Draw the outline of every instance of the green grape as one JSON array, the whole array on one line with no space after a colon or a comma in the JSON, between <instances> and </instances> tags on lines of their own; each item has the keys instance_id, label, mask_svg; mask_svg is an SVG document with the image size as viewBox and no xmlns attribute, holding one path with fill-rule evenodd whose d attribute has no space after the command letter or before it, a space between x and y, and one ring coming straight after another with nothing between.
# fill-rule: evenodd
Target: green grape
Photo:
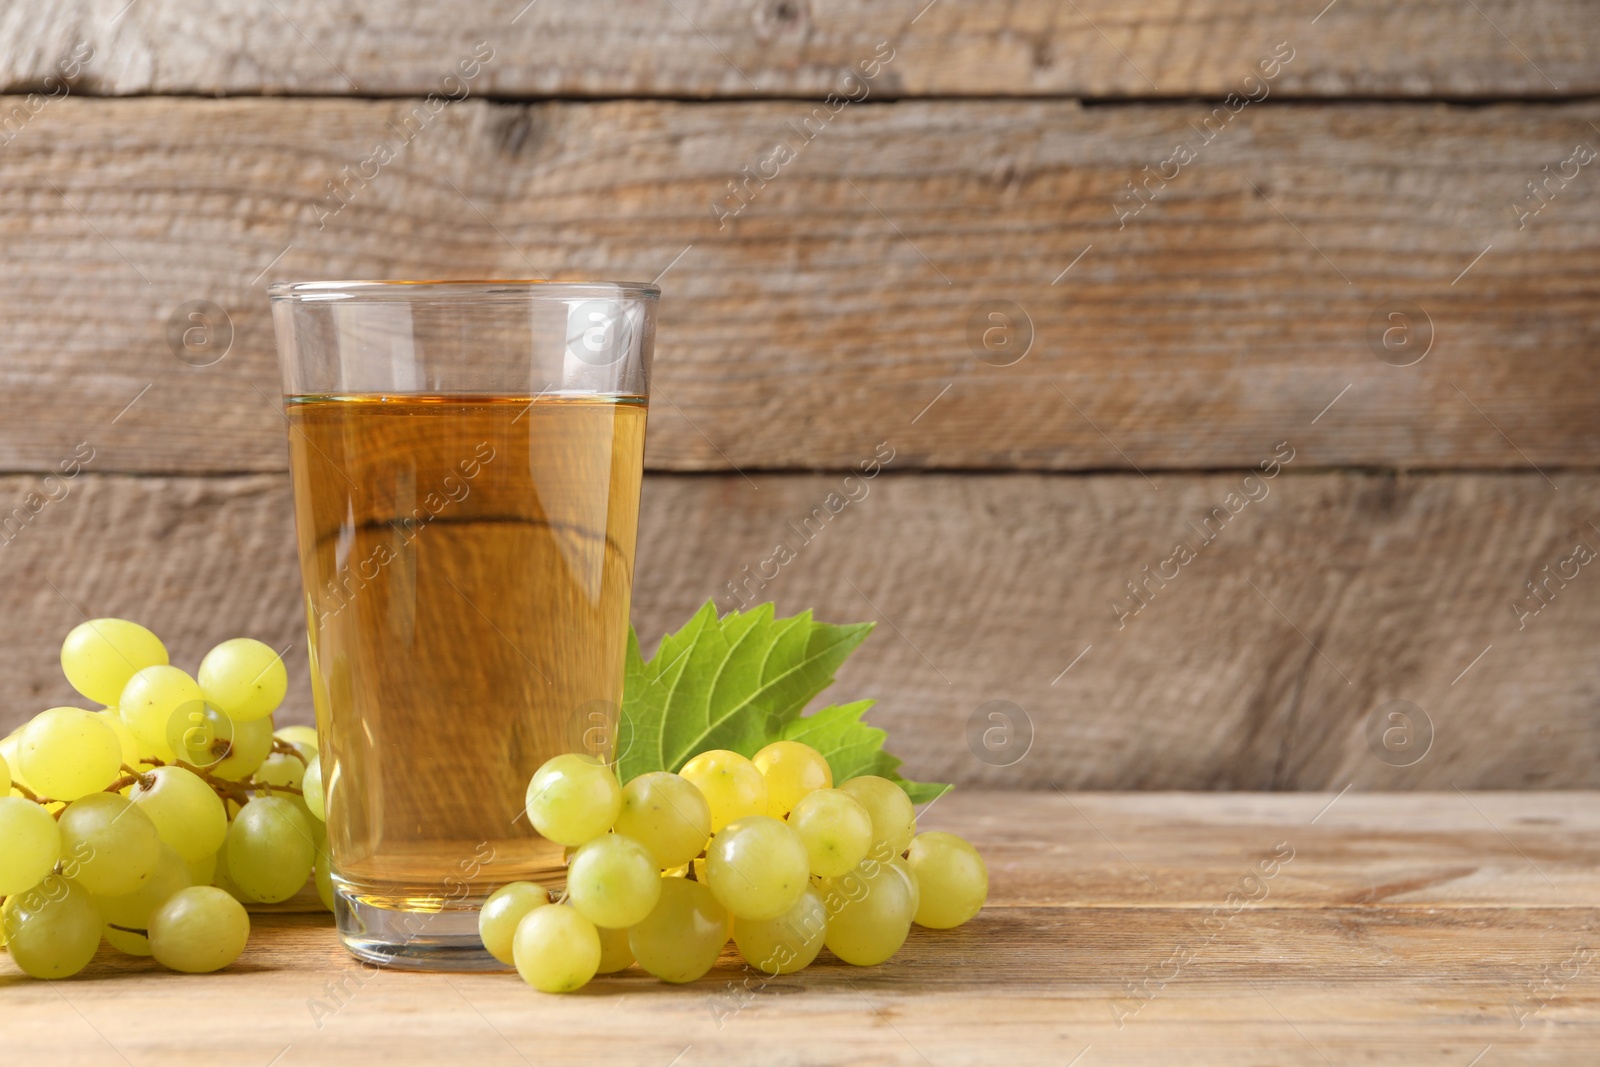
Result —
<instances>
[{"instance_id":1,"label":"green grape","mask_svg":"<svg viewBox=\"0 0 1600 1067\"><path fill-rule=\"evenodd\" d=\"M260 903L273 903L288 899L304 886L311 874L316 846L307 819L284 797L259 797L244 806L227 831L226 844L228 873L234 885L247 897Z\"/></svg>"},{"instance_id":2,"label":"green grape","mask_svg":"<svg viewBox=\"0 0 1600 1067\"><path fill-rule=\"evenodd\" d=\"M906 851L915 832L915 813L912 803L901 787L882 777L868 775L849 779L838 787L852 796L867 810L873 825L873 845L886 845L895 856Z\"/></svg>"},{"instance_id":3,"label":"green grape","mask_svg":"<svg viewBox=\"0 0 1600 1067\"><path fill-rule=\"evenodd\" d=\"M761 814L734 821L723 829L708 846L706 861L707 882L719 902L737 918L756 920L776 919L794 906L809 884L809 858L805 845L786 823Z\"/></svg>"},{"instance_id":4,"label":"green grape","mask_svg":"<svg viewBox=\"0 0 1600 1067\"><path fill-rule=\"evenodd\" d=\"M21 797L0 796L0 883L0 897L21 893L44 880L61 858L62 844L57 822L42 806Z\"/></svg>"},{"instance_id":5,"label":"green grape","mask_svg":"<svg viewBox=\"0 0 1600 1067\"><path fill-rule=\"evenodd\" d=\"M149 920L149 942L155 959L168 968L185 973L209 973L227 966L236 960L245 948L250 933L250 921L245 908L225 892L211 886L194 886L177 891L154 911Z\"/></svg>"},{"instance_id":6,"label":"green grape","mask_svg":"<svg viewBox=\"0 0 1600 1067\"><path fill-rule=\"evenodd\" d=\"M321 750L317 729L313 726L294 724L277 729L273 735L276 739L284 741L294 746L308 761Z\"/></svg>"},{"instance_id":7,"label":"green grape","mask_svg":"<svg viewBox=\"0 0 1600 1067\"><path fill-rule=\"evenodd\" d=\"M701 853L711 835L711 816L709 806L697 787L678 775L658 770L634 777L623 789L621 808L615 822L615 831L642 843L655 858L659 868L666 869L685 864Z\"/></svg>"},{"instance_id":8,"label":"green grape","mask_svg":"<svg viewBox=\"0 0 1600 1067\"><path fill-rule=\"evenodd\" d=\"M789 816L788 823L805 845L809 858L811 874L822 877L838 877L850 871L866 857L873 841L873 824L867 810L850 794L840 789L825 788L809 793L799 801Z\"/></svg>"},{"instance_id":9,"label":"green grape","mask_svg":"<svg viewBox=\"0 0 1600 1067\"><path fill-rule=\"evenodd\" d=\"M661 891L660 871L652 854L634 839L616 834L606 834L578 848L572 857L567 870L567 893L573 908L598 927L627 928L644 919L656 905Z\"/></svg>"},{"instance_id":10,"label":"green grape","mask_svg":"<svg viewBox=\"0 0 1600 1067\"><path fill-rule=\"evenodd\" d=\"M102 922L98 908L88 891L59 875L51 874L33 888L7 898L0 917L6 932L8 949L15 963L28 975L42 979L66 978L81 971L93 957L101 939Z\"/></svg>"},{"instance_id":11,"label":"green grape","mask_svg":"<svg viewBox=\"0 0 1600 1067\"><path fill-rule=\"evenodd\" d=\"M549 906L535 909L523 917L516 930L513 942L514 963L523 980L543 992L552 993L570 992L582 987L597 973L601 957L600 937L593 924L569 906Z\"/></svg>"},{"instance_id":12,"label":"green grape","mask_svg":"<svg viewBox=\"0 0 1600 1067\"><path fill-rule=\"evenodd\" d=\"M301 785L305 804L309 812L317 821L325 823L326 819L324 791L320 756L314 754L305 770Z\"/></svg>"},{"instance_id":13,"label":"green grape","mask_svg":"<svg viewBox=\"0 0 1600 1067\"><path fill-rule=\"evenodd\" d=\"M479 930L484 946L495 959L507 964L514 964L513 941L519 924L524 916L536 908L550 905L549 895L544 888L533 882L519 881L502 886L490 895L479 912Z\"/></svg>"},{"instance_id":14,"label":"green grape","mask_svg":"<svg viewBox=\"0 0 1600 1067\"><path fill-rule=\"evenodd\" d=\"M767 786L761 773L750 760L734 752L726 750L711 750L695 756L686 763L679 773L699 789L710 807L712 832L716 833L733 821L752 815L764 815L767 810Z\"/></svg>"},{"instance_id":15,"label":"green grape","mask_svg":"<svg viewBox=\"0 0 1600 1067\"><path fill-rule=\"evenodd\" d=\"M166 665L144 667L132 675L117 701L120 715L133 733L143 754L152 755L169 762L176 757L167 739L169 726L175 718L186 720L190 711L204 703L199 685L187 673L178 668Z\"/></svg>"},{"instance_id":16,"label":"green grape","mask_svg":"<svg viewBox=\"0 0 1600 1067\"><path fill-rule=\"evenodd\" d=\"M775 818L785 818L803 797L816 790L832 788L833 782L832 771L826 760L818 751L803 743L785 740L771 743L756 753L751 761L765 779L768 799L765 814Z\"/></svg>"},{"instance_id":17,"label":"green grape","mask_svg":"<svg viewBox=\"0 0 1600 1067\"><path fill-rule=\"evenodd\" d=\"M94 712L76 708L59 707L47 710L34 717L22 730L18 745L19 767L28 784L38 793L57 800L70 801L104 789L120 775L122 748L116 733Z\"/></svg>"},{"instance_id":18,"label":"green grape","mask_svg":"<svg viewBox=\"0 0 1600 1067\"><path fill-rule=\"evenodd\" d=\"M117 735L121 749L121 763L127 767L139 770L147 767L140 756L138 743L133 733L122 719L117 708L113 706L94 713L98 717Z\"/></svg>"},{"instance_id":19,"label":"green grape","mask_svg":"<svg viewBox=\"0 0 1600 1067\"><path fill-rule=\"evenodd\" d=\"M101 897L116 896L136 891L154 872L160 858L161 840L156 827L147 814L119 794L94 793L73 802L63 811L58 821L61 838L63 873L92 894Z\"/></svg>"},{"instance_id":20,"label":"green grape","mask_svg":"<svg viewBox=\"0 0 1600 1067\"><path fill-rule=\"evenodd\" d=\"M616 820L621 807L622 792L611 769L594 757L582 754L563 754L546 761L533 776L526 793L526 812L534 828L547 839L569 847L581 846L607 832Z\"/></svg>"},{"instance_id":21,"label":"green grape","mask_svg":"<svg viewBox=\"0 0 1600 1067\"><path fill-rule=\"evenodd\" d=\"M280 656L268 645L250 638L235 638L223 642L210 650L202 660L198 673L198 681L207 701L220 709L237 722L245 722L269 716L281 703L287 690L287 671Z\"/></svg>"},{"instance_id":22,"label":"green grape","mask_svg":"<svg viewBox=\"0 0 1600 1067\"><path fill-rule=\"evenodd\" d=\"M630 929L628 939L632 955L647 972L669 983L685 983L701 977L714 965L729 937L729 914L704 884L677 878L662 878L659 902L649 915Z\"/></svg>"},{"instance_id":23,"label":"green grape","mask_svg":"<svg viewBox=\"0 0 1600 1067\"><path fill-rule=\"evenodd\" d=\"M227 813L222 801L208 784L192 772L178 767L159 767L141 775L129 799L151 819L162 839L188 861L194 862L219 852L228 830Z\"/></svg>"},{"instance_id":24,"label":"green grape","mask_svg":"<svg viewBox=\"0 0 1600 1067\"><path fill-rule=\"evenodd\" d=\"M908 861L920 889L920 902L915 914L915 921L926 928L947 929L961 925L975 916L986 901L988 886L987 867L974 846L956 835L937 830L918 834L911 843Z\"/></svg>"},{"instance_id":25,"label":"green grape","mask_svg":"<svg viewBox=\"0 0 1600 1067\"><path fill-rule=\"evenodd\" d=\"M73 628L66 637L61 650L60 661L68 683L82 695L103 705L116 705L127 682L136 671L151 666L166 665L169 661L167 650L154 633L135 623L123 619L104 618L87 621Z\"/></svg>"},{"instance_id":26,"label":"green grape","mask_svg":"<svg viewBox=\"0 0 1600 1067\"><path fill-rule=\"evenodd\" d=\"M635 959L630 944L630 931L626 929L602 928L596 927L601 946L601 957L597 970L597 974L612 974L626 969L634 963Z\"/></svg>"},{"instance_id":27,"label":"green grape","mask_svg":"<svg viewBox=\"0 0 1600 1067\"><path fill-rule=\"evenodd\" d=\"M301 789L307 764L299 755L282 752L273 752L266 758L253 775L253 781L258 784L295 789Z\"/></svg>"},{"instance_id":28,"label":"green grape","mask_svg":"<svg viewBox=\"0 0 1600 1067\"><path fill-rule=\"evenodd\" d=\"M177 892L194 884L188 864L169 846L162 844L156 868L148 879L134 892L117 896L95 896L105 928L102 932L106 940L116 948L130 955L148 956L152 953L146 933L153 911Z\"/></svg>"},{"instance_id":29,"label":"green grape","mask_svg":"<svg viewBox=\"0 0 1600 1067\"><path fill-rule=\"evenodd\" d=\"M219 710L202 702L192 702L181 707L168 721L166 736L167 746L177 759L200 769L213 770L231 751L235 730L235 723Z\"/></svg>"},{"instance_id":30,"label":"green grape","mask_svg":"<svg viewBox=\"0 0 1600 1067\"><path fill-rule=\"evenodd\" d=\"M212 775L231 781L246 781L261 767L271 753L274 739L270 717L246 722L235 722L231 721L231 740L227 751L222 759L209 769Z\"/></svg>"},{"instance_id":31,"label":"green grape","mask_svg":"<svg viewBox=\"0 0 1600 1067\"><path fill-rule=\"evenodd\" d=\"M190 873L191 885L213 885L218 861L218 853L212 853L195 860L184 860Z\"/></svg>"},{"instance_id":32,"label":"green grape","mask_svg":"<svg viewBox=\"0 0 1600 1067\"><path fill-rule=\"evenodd\" d=\"M904 874L890 865L870 859L842 878L823 880L820 890L828 915L825 945L841 960L859 966L877 965L890 958L905 941L915 909L912 888Z\"/></svg>"},{"instance_id":33,"label":"green grape","mask_svg":"<svg viewBox=\"0 0 1600 1067\"><path fill-rule=\"evenodd\" d=\"M766 975L777 975L797 972L813 962L823 946L827 930L827 912L820 895L813 887L808 886L797 903L787 912L775 919L760 921L737 919L733 922L732 935L744 959Z\"/></svg>"},{"instance_id":34,"label":"green grape","mask_svg":"<svg viewBox=\"0 0 1600 1067\"><path fill-rule=\"evenodd\" d=\"M319 899L327 910L331 912L335 911L335 900L332 882L331 858L327 841L323 839L317 846L313 869L313 878Z\"/></svg>"}]
</instances>

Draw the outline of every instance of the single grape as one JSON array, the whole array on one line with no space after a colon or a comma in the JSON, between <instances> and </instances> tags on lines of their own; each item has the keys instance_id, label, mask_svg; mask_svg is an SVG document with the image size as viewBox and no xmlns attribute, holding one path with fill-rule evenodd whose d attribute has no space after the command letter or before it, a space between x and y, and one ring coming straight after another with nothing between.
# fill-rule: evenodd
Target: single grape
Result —
<instances>
[{"instance_id":1,"label":"single grape","mask_svg":"<svg viewBox=\"0 0 1600 1067\"><path fill-rule=\"evenodd\" d=\"M144 763L140 756L138 742L131 730L122 719L118 709L113 706L94 713L102 721L117 735L121 748L122 764L136 770L146 769L148 765Z\"/></svg>"},{"instance_id":2,"label":"single grape","mask_svg":"<svg viewBox=\"0 0 1600 1067\"><path fill-rule=\"evenodd\" d=\"M906 851L915 832L915 812L912 803L901 787L884 778L870 775L851 778L838 787L852 796L867 810L873 825L873 846L883 844L896 856Z\"/></svg>"},{"instance_id":3,"label":"single grape","mask_svg":"<svg viewBox=\"0 0 1600 1067\"><path fill-rule=\"evenodd\" d=\"M634 957L647 972L667 982L684 983L700 978L714 965L729 937L729 914L705 885L683 879L662 878L659 902L649 915L632 927L629 933L629 947Z\"/></svg>"},{"instance_id":4,"label":"single grape","mask_svg":"<svg viewBox=\"0 0 1600 1067\"><path fill-rule=\"evenodd\" d=\"M250 899L263 903L275 903L292 897L310 878L315 852L315 844L307 819L284 797L258 797L245 805L229 827L226 837L227 869L233 884Z\"/></svg>"},{"instance_id":5,"label":"single grape","mask_svg":"<svg viewBox=\"0 0 1600 1067\"><path fill-rule=\"evenodd\" d=\"M331 858L327 841L323 839L317 846L313 869L313 878L319 899L326 909L332 913L335 909L335 899L332 881Z\"/></svg>"},{"instance_id":6,"label":"single grape","mask_svg":"<svg viewBox=\"0 0 1600 1067\"><path fill-rule=\"evenodd\" d=\"M634 839L616 834L606 834L580 847L573 855L567 870L567 892L571 903L578 913L596 925L614 928L630 927L647 916L656 905L661 891L660 871L652 854Z\"/></svg>"},{"instance_id":7,"label":"single grape","mask_svg":"<svg viewBox=\"0 0 1600 1067\"><path fill-rule=\"evenodd\" d=\"M284 741L294 746L308 761L321 750L317 729L313 726L294 724L277 729L273 735L276 739Z\"/></svg>"},{"instance_id":8,"label":"single grape","mask_svg":"<svg viewBox=\"0 0 1600 1067\"><path fill-rule=\"evenodd\" d=\"M597 970L597 974L612 974L626 969L634 963L635 959L630 944L630 933L629 929L602 928L596 927L601 946L601 958Z\"/></svg>"},{"instance_id":9,"label":"single grape","mask_svg":"<svg viewBox=\"0 0 1600 1067\"><path fill-rule=\"evenodd\" d=\"M580 846L605 834L616 821L622 802L622 791L611 769L594 757L582 754L563 754L546 761L533 776L526 793L526 812L535 829L545 838L570 847Z\"/></svg>"},{"instance_id":10,"label":"single grape","mask_svg":"<svg viewBox=\"0 0 1600 1067\"><path fill-rule=\"evenodd\" d=\"M947 929L961 925L975 916L986 901L988 886L987 867L974 846L956 835L937 830L918 834L911 843L908 861L920 887L920 903L914 917L918 924L928 928Z\"/></svg>"},{"instance_id":11,"label":"single grape","mask_svg":"<svg viewBox=\"0 0 1600 1067\"><path fill-rule=\"evenodd\" d=\"M190 873L191 885L213 885L218 861L218 853L212 853L195 860L184 860Z\"/></svg>"},{"instance_id":12,"label":"single grape","mask_svg":"<svg viewBox=\"0 0 1600 1067\"><path fill-rule=\"evenodd\" d=\"M623 788L621 808L615 822L615 831L642 843L655 858L659 868L666 869L685 864L701 853L711 835L711 816L709 806L698 788L680 776L669 772L649 772L635 777Z\"/></svg>"},{"instance_id":13,"label":"single grape","mask_svg":"<svg viewBox=\"0 0 1600 1067\"><path fill-rule=\"evenodd\" d=\"M61 838L63 873L95 896L116 896L136 891L154 872L160 858L161 840L155 825L145 812L120 795L112 793L94 793L73 802L63 811L58 821Z\"/></svg>"},{"instance_id":14,"label":"single grape","mask_svg":"<svg viewBox=\"0 0 1600 1067\"><path fill-rule=\"evenodd\" d=\"M820 894L812 887L808 886L797 903L787 912L775 919L761 921L737 919L733 922L732 932L735 942L746 961L765 974L777 975L797 972L813 962L823 946L827 930L827 913Z\"/></svg>"},{"instance_id":15,"label":"single grape","mask_svg":"<svg viewBox=\"0 0 1600 1067\"><path fill-rule=\"evenodd\" d=\"M7 898L0 917L6 932L8 949L15 963L28 975L42 979L64 978L80 972L93 957L100 941L102 924L99 911L88 891L59 875L52 874L30 889Z\"/></svg>"},{"instance_id":16,"label":"single grape","mask_svg":"<svg viewBox=\"0 0 1600 1067\"><path fill-rule=\"evenodd\" d=\"M810 793L801 799L789 815L788 823L805 845L809 858L811 874L822 877L838 877L850 871L866 857L873 840L873 825L868 811L850 794L840 789L824 788Z\"/></svg>"},{"instance_id":17,"label":"single grape","mask_svg":"<svg viewBox=\"0 0 1600 1067\"><path fill-rule=\"evenodd\" d=\"M244 781L250 778L261 766L271 753L274 740L271 717L244 722L231 721L231 740L227 751L222 759L209 769L213 775L232 781Z\"/></svg>"},{"instance_id":18,"label":"single grape","mask_svg":"<svg viewBox=\"0 0 1600 1067\"><path fill-rule=\"evenodd\" d=\"M169 726L176 718L188 726L188 716L197 709L203 709L204 701L199 685L184 670L166 665L145 667L131 676L117 701L120 715L132 731L143 754L152 755L170 763L176 756L167 740Z\"/></svg>"},{"instance_id":19,"label":"single grape","mask_svg":"<svg viewBox=\"0 0 1600 1067\"><path fill-rule=\"evenodd\" d=\"M158 862L150 877L134 892L117 896L95 896L105 928L102 932L106 940L119 950L131 955L150 956L151 951L147 935L141 931L148 930L152 913L175 893L194 884L188 864L169 846L161 844Z\"/></svg>"},{"instance_id":20,"label":"single grape","mask_svg":"<svg viewBox=\"0 0 1600 1067\"><path fill-rule=\"evenodd\" d=\"M761 814L731 822L709 843L706 860L707 881L717 900L735 917L756 920L776 919L794 906L809 884L809 858L805 845L786 823Z\"/></svg>"},{"instance_id":21,"label":"single grape","mask_svg":"<svg viewBox=\"0 0 1600 1067\"><path fill-rule=\"evenodd\" d=\"M513 943L517 929L523 917L536 908L548 906L550 902L547 891L534 882L519 881L502 886L490 895L479 912L479 933L485 947L493 957L503 963L514 964Z\"/></svg>"},{"instance_id":22,"label":"single grape","mask_svg":"<svg viewBox=\"0 0 1600 1067\"><path fill-rule=\"evenodd\" d=\"M232 747L235 725L224 713L204 702L187 704L168 721L166 735L167 748L174 753L175 758L198 768L212 770L226 758Z\"/></svg>"},{"instance_id":23,"label":"single grape","mask_svg":"<svg viewBox=\"0 0 1600 1067\"><path fill-rule=\"evenodd\" d=\"M728 750L711 750L695 756L686 763L679 773L699 789L710 807L712 832L716 833L733 821L752 815L764 815L767 811L767 788L765 780L752 762L739 754Z\"/></svg>"},{"instance_id":24,"label":"single grape","mask_svg":"<svg viewBox=\"0 0 1600 1067\"><path fill-rule=\"evenodd\" d=\"M272 752L253 774L253 781L259 784L296 789L301 789L307 765L299 755L282 752Z\"/></svg>"},{"instance_id":25,"label":"single grape","mask_svg":"<svg viewBox=\"0 0 1600 1067\"><path fill-rule=\"evenodd\" d=\"M70 801L104 789L121 775L122 745L115 732L94 712L72 707L60 707L47 710L34 717L21 732L18 747L21 774L36 792L57 800Z\"/></svg>"},{"instance_id":26,"label":"single grape","mask_svg":"<svg viewBox=\"0 0 1600 1067\"><path fill-rule=\"evenodd\" d=\"M129 798L155 825L160 838L191 863L217 852L222 846L228 830L227 812L214 790L194 773L179 767L159 767L141 775Z\"/></svg>"},{"instance_id":27,"label":"single grape","mask_svg":"<svg viewBox=\"0 0 1600 1067\"><path fill-rule=\"evenodd\" d=\"M42 806L21 797L0 796L0 883L0 896L8 897L25 891L44 880L61 858L62 844L57 822Z\"/></svg>"},{"instance_id":28,"label":"single grape","mask_svg":"<svg viewBox=\"0 0 1600 1067\"><path fill-rule=\"evenodd\" d=\"M601 957L600 938L593 924L569 906L549 906L535 909L524 916L517 928L513 942L514 963L523 980L543 992L552 993L570 992L582 987L597 973Z\"/></svg>"},{"instance_id":29,"label":"single grape","mask_svg":"<svg viewBox=\"0 0 1600 1067\"><path fill-rule=\"evenodd\" d=\"M823 880L819 889L828 913L825 945L841 960L859 966L877 965L890 958L905 941L915 909L912 890L905 875L888 864L869 859L852 872L840 878Z\"/></svg>"},{"instance_id":30,"label":"single grape","mask_svg":"<svg viewBox=\"0 0 1600 1067\"><path fill-rule=\"evenodd\" d=\"M268 717L282 703L287 687L287 671L280 656L268 645L250 638L235 638L223 642L210 650L202 660L198 673L198 681L207 701L220 709L238 723Z\"/></svg>"},{"instance_id":31,"label":"single grape","mask_svg":"<svg viewBox=\"0 0 1600 1067\"><path fill-rule=\"evenodd\" d=\"M116 705L129 678L138 670L151 666L166 665L169 661L167 650L154 633L135 623L123 619L101 618L81 623L69 632L62 646L60 658L63 670L69 684L82 695L103 705Z\"/></svg>"},{"instance_id":32,"label":"single grape","mask_svg":"<svg viewBox=\"0 0 1600 1067\"><path fill-rule=\"evenodd\" d=\"M766 814L775 818L785 818L804 796L817 790L831 788L834 783L831 768L820 752L803 743L792 741L777 741L766 746L755 754L751 761L765 778L768 797Z\"/></svg>"},{"instance_id":33,"label":"single grape","mask_svg":"<svg viewBox=\"0 0 1600 1067\"><path fill-rule=\"evenodd\" d=\"M313 755L305 771L302 781L303 799L309 812L317 821L326 823L324 788L319 754Z\"/></svg>"},{"instance_id":34,"label":"single grape","mask_svg":"<svg viewBox=\"0 0 1600 1067\"><path fill-rule=\"evenodd\" d=\"M236 960L245 948L250 933L250 922L245 908L225 892L211 886L194 886L177 891L152 913L149 925L149 942L155 959L168 968L187 973L209 973L227 966Z\"/></svg>"}]
</instances>

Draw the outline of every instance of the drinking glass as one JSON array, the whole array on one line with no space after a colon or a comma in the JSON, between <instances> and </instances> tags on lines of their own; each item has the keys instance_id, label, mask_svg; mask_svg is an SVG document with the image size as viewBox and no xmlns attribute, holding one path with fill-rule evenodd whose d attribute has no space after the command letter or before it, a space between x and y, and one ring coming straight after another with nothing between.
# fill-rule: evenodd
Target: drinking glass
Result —
<instances>
[{"instance_id":1,"label":"drinking glass","mask_svg":"<svg viewBox=\"0 0 1600 1067\"><path fill-rule=\"evenodd\" d=\"M475 913L491 890L515 879L560 884L563 848L538 836L522 811L528 780L544 760L567 751L610 757L621 700L658 288L629 283L337 281L277 284L270 291L280 358L325 800L327 840L338 928L346 946L360 958L422 969L501 968L479 941Z\"/></svg>"}]
</instances>

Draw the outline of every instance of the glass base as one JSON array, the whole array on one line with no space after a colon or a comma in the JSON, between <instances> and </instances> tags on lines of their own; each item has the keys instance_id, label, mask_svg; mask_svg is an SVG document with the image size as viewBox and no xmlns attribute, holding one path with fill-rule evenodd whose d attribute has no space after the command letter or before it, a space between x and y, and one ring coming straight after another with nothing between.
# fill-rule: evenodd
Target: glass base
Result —
<instances>
[{"instance_id":1,"label":"glass base","mask_svg":"<svg viewBox=\"0 0 1600 1067\"><path fill-rule=\"evenodd\" d=\"M462 900L438 910L408 910L387 906L336 881L334 888L336 925L344 945L356 958L382 966L408 970L449 971L506 971L512 968L493 957L483 946L478 930L478 910L483 900Z\"/></svg>"}]
</instances>

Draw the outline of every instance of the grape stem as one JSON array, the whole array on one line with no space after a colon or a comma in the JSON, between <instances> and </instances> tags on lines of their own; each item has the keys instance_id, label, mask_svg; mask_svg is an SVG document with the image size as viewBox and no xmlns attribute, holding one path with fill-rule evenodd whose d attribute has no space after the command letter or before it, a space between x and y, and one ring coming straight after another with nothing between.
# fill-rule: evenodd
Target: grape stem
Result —
<instances>
[{"instance_id":1,"label":"grape stem","mask_svg":"<svg viewBox=\"0 0 1600 1067\"><path fill-rule=\"evenodd\" d=\"M293 756L299 760L303 766L307 766L307 761L302 753L295 746L288 742L275 738L273 744L271 751L277 753Z\"/></svg>"},{"instance_id":2,"label":"grape stem","mask_svg":"<svg viewBox=\"0 0 1600 1067\"><path fill-rule=\"evenodd\" d=\"M107 927L123 932L139 935L148 938L149 934L147 929L133 928L123 926L112 923L106 923Z\"/></svg>"}]
</instances>

